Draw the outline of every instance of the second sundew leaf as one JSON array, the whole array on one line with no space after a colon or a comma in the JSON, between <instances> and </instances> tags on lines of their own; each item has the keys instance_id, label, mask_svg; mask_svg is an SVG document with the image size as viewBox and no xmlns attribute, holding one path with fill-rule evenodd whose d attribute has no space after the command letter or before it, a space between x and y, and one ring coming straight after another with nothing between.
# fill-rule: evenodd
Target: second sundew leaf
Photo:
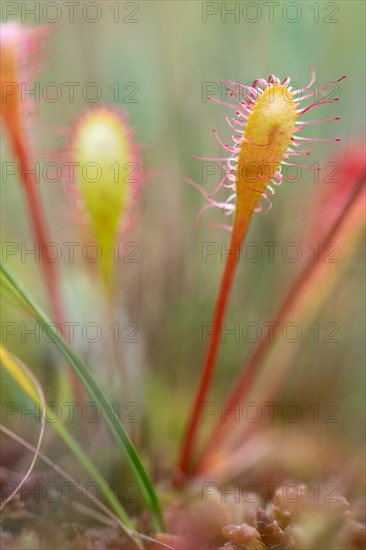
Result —
<instances>
[{"instance_id":1,"label":"second sundew leaf","mask_svg":"<svg viewBox=\"0 0 366 550\"><path fill-rule=\"evenodd\" d=\"M74 132L72 148L74 160L77 164L76 169L76 182L81 192L83 207L90 224L91 232L99 247L100 257L99 261L101 277L108 289L111 283L112 259L114 249L113 245L117 239L120 228L128 224L129 206L129 201L133 193L129 186L138 184L136 176L138 169L136 149L131 138L131 134L125 117L115 110L104 108L92 109L80 119ZM130 174L136 172L134 179Z\"/></svg>"}]
</instances>

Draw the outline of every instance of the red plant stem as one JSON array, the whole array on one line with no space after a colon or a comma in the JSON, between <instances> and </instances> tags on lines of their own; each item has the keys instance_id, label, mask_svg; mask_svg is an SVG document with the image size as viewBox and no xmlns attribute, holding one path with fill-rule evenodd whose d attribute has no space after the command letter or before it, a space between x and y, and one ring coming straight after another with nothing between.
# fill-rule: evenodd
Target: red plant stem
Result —
<instances>
[{"instance_id":1,"label":"red plant stem","mask_svg":"<svg viewBox=\"0 0 366 550\"><path fill-rule=\"evenodd\" d=\"M59 285L57 273L54 264L47 259L42 252L50 241L46 225L43 209L38 192L35 179L34 174L30 169L30 159L23 139L14 135L12 143L15 156L19 159L21 179L25 192L36 241L39 245L39 250L45 283L47 287L51 308L53 318L59 327L62 335L63 333L63 322L64 318L60 300ZM79 381L74 372L69 367L69 376L74 396L81 402L83 401L83 392Z\"/></svg>"},{"instance_id":2,"label":"red plant stem","mask_svg":"<svg viewBox=\"0 0 366 550\"><path fill-rule=\"evenodd\" d=\"M305 268L293 285L285 301L274 319L274 323L282 324L288 315L289 311L293 310L302 294L303 289L308 287L309 282L318 269L322 259L322 255L327 255L327 251L326 244L334 240L334 235L344 220L354 204L357 198L361 198L361 195L364 191L366 174L363 174L353 193L342 212L321 242L319 248L322 252L317 263L310 259ZM227 401L227 410L233 410L238 402L242 402L248 394L254 381L262 360L267 352L270 339L270 328L268 327L261 340L246 364L244 369L234 385ZM228 433L228 423L224 422L218 421L215 426L194 473L202 473L202 466L211 451L219 445ZM246 436L249 437L253 429L248 431Z\"/></svg>"},{"instance_id":3,"label":"red plant stem","mask_svg":"<svg viewBox=\"0 0 366 550\"><path fill-rule=\"evenodd\" d=\"M40 201L36 186L34 175L29 169L30 164L27 152L21 140L17 139L13 143L14 152L20 163L21 180L23 184L27 200L31 221L36 239L39 246L39 250L42 268L44 273L44 277L47 287L52 310L53 317L60 327L62 333L62 324L63 316L59 296L59 288L57 274L53 263L43 256L42 252L50 241L44 219L43 208Z\"/></svg>"},{"instance_id":4,"label":"red plant stem","mask_svg":"<svg viewBox=\"0 0 366 550\"><path fill-rule=\"evenodd\" d=\"M209 338L202 372L190 419L188 425L183 442L182 449L178 464L178 471L175 478L175 486L180 487L189 469L189 463L194 442L196 437L203 404L208 393L214 370L219 345L220 335L220 328L222 324L226 310L241 249L249 224L250 216L247 220L234 223L228 254L217 298L213 320L213 331Z\"/></svg>"}]
</instances>

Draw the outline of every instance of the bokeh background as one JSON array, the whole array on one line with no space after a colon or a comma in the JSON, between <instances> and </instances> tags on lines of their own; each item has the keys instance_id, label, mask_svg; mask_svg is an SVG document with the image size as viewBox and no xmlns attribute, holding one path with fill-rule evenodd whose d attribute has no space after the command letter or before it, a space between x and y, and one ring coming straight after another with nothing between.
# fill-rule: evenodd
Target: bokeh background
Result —
<instances>
[{"instance_id":1,"label":"bokeh background","mask_svg":"<svg viewBox=\"0 0 366 550\"><path fill-rule=\"evenodd\" d=\"M36 122L31 131L34 158L43 163L56 158L67 142L67 133L81 114L94 105L83 98L79 90L89 82L97 82L103 93L99 102L126 110L142 152L145 182L138 212L138 223L131 240L139 245L138 262L118 264L119 291L116 319L138 323L138 343L121 345L118 352L133 380L131 395L145 411L141 439L168 466L173 461L197 382L205 346L202 340L202 323L209 322L224 264L219 253L203 261L202 251L206 243L228 244L228 234L208 226L210 222L223 222L220 212L209 211L202 219L198 229L194 229L195 218L205 201L198 192L183 181L186 177L202 182L202 164L191 156L221 156L222 151L210 129L216 128L227 142L231 135L222 116L229 110L204 100L204 85L226 79L247 83L273 73L282 79L289 75L297 84L306 85L310 79L309 66L314 65L320 86L345 74L348 78L339 85L340 104L320 106L307 119L341 117L340 122L310 128L305 135L342 138L342 144L319 143L308 164L335 162L342 147L361 139L364 133L365 62L364 33L365 5L362 1L310 2L237 2L161 1L113 2L101 1L102 18L90 24L75 7L75 21L70 23L66 6L47 43L42 72L38 78L41 86L57 81L64 92L58 102L41 101L36 107ZM314 402L339 404L339 423L323 427L339 442L338 456L345 457L360 448L364 425L364 248L360 245L330 299L325 304L315 322L337 324L339 343L314 342L308 325L303 327L303 336L288 380L277 400L295 401L308 409ZM298 182L287 182L277 191L272 211L265 217L258 215L253 219L248 240L260 244L263 254L259 262L240 261L226 324L270 321L294 279L306 263L306 232L313 222L314 206L329 169L325 169L317 181L312 172L304 170ZM71 264L66 260L57 264L62 274L64 298L70 320L101 322L100 292L91 266L81 261ZM61 242L90 240L73 218L73 203L62 182L39 182L54 241ZM32 243L23 194L16 177L2 185L2 230L3 240ZM222 400L254 344L229 338L222 344L212 396ZM54 393L54 352L48 343L21 342L15 337L8 340L8 348L32 366L44 384ZM112 373L103 347L107 343L88 344L80 338L75 345L113 398L127 394L120 371ZM30 258L23 264L15 257L9 263L27 288L47 308L39 265ZM287 242L299 242L305 249L299 263L285 262L280 251ZM263 242L280 242L274 263L269 261ZM74 102L70 102L64 82L79 82ZM5 305L4 319L24 319ZM111 87L119 82L120 98L116 105ZM213 189L218 182L218 175L208 178L207 189ZM239 16L225 15L236 3L240 8ZM3 148L4 160L12 159L5 138ZM114 10L120 4L119 22L114 22ZM33 26L35 18L26 16L26 22ZM133 90L135 102L127 101ZM20 20L20 11L12 19Z\"/></svg>"}]
</instances>

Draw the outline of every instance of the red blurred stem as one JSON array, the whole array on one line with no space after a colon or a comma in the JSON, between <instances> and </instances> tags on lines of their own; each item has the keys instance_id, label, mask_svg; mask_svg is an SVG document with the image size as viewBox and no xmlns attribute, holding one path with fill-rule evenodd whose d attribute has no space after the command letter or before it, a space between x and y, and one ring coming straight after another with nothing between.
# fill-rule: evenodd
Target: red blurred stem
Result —
<instances>
[{"instance_id":1,"label":"red blurred stem","mask_svg":"<svg viewBox=\"0 0 366 550\"><path fill-rule=\"evenodd\" d=\"M267 351L270 340L270 327L268 327L239 377L233 387L229 396L228 400L225 400L227 410L233 410L237 403L243 402L252 387L253 383ZM305 268L293 285L285 301L274 319L274 323L283 324L289 313L295 307L303 292L308 286L313 277L322 263L322 259L320 255L319 261L315 264L312 258L309 260ZM364 173L341 214L321 242L319 250L324 254L328 254L326 244L334 240L334 236L352 208L357 198L362 198L361 194L364 192L366 173ZM194 473L202 473L201 467L211 451L221 444L222 440L227 436L229 429L228 423L218 421L215 426Z\"/></svg>"},{"instance_id":2,"label":"red blurred stem","mask_svg":"<svg viewBox=\"0 0 366 550\"><path fill-rule=\"evenodd\" d=\"M46 259L42 252L50 241L48 233L43 209L38 192L34 174L30 169L30 159L24 141L18 137L13 137L13 144L14 154L19 159L21 179L25 192L31 220L36 241L39 245L41 266L43 271L45 283L47 287L53 319L60 328L61 333L63 333L63 323L64 317L60 301L60 297L58 277L54 264ZM80 383L74 372L69 368L69 374L74 396L82 403L83 392Z\"/></svg>"},{"instance_id":3,"label":"red blurred stem","mask_svg":"<svg viewBox=\"0 0 366 550\"><path fill-rule=\"evenodd\" d=\"M203 405L207 396L212 379L219 345L220 335L220 330L225 314L232 286L241 247L244 241L249 224L249 219L243 222L234 223L228 254L217 298L213 320L213 331L209 337L203 368L197 392L183 442L177 470L174 482L177 487L181 487L185 478L189 472L190 460L193 446L196 438Z\"/></svg>"},{"instance_id":4,"label":"red blurred stem","mask_svg":"<svg viewBox=\"0 0 366 550\"><path fill-rule=\"evenodd\" d=\"M62 324L63 316L59 296L59 288L57 274L53 263L49 262L44 256L42 252L50 241L48 235L42 207L36 186L34 175L29 169L30 165L28 155L23 143L19 140L14 141L14 152L20 163L21 180L23 184L25 192L31 220L36 240L39 245L41 263L49 295L53 316L55 320L60 326L62 332Z\"/></svg>"}]
</instances>

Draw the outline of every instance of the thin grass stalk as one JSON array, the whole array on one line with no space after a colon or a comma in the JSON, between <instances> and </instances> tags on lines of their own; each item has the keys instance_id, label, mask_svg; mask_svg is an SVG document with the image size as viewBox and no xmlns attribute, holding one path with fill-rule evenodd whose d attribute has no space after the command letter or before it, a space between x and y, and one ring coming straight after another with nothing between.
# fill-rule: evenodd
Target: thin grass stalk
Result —
<instances>
[{"instance_id":1,"label":"thin grass stalk","mask_svg":"<svg viewBox=\"0 0 366 550\"><path fill-rule=\"evenodd\" d=\"M159 502L152 482L146 471L138 454L129 437L112 407L105 396L91 372L78 355L70 347L63 337L59 335L57 331L45 314L24 289L20 285L8 267L2 262L0 262L1 273L14 292L31 311L33 316L40 324L42 328L46 328L54 339L56 345L59 349L64 357L86 389L91 397L99 404L105 416L105 420L110 432L116 441L123 453L132 471L146 506L150 513L153 525L156 530L162 530L163 522Z\"/></svg>"}]
</instances>

